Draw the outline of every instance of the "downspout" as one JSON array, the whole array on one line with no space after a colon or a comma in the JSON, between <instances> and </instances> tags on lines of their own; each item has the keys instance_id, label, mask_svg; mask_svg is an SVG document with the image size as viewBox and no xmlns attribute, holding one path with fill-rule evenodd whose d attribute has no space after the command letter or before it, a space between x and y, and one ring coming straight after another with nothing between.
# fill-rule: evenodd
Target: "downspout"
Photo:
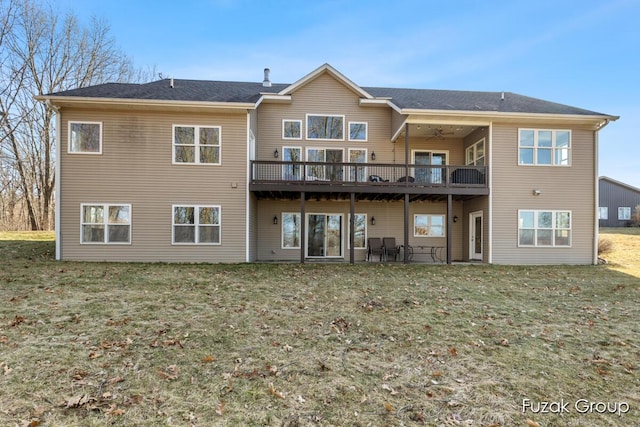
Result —
<instances>
[{"instance_id":1,"label":"downspout","mask_svg":"<svg viewBox=\"0 0 640 427\"><path fill-rule=\"evenodd\" d=\"M251 141L251 128L250 111L247 109L247 139L246 143L247 145L246 154L247 158L246 175L245 198L245 262L250 262L250 246L251 238L250 240L251 220L251 200L249 188L251 175L251 161L252 155L251 150L252 146Z\"/></svg>"},{"instance_id":2,"label":"downspout","mask_svg":"<svg viewBox=\"0 0 640 427\"><path fill-rule=\"evenodd\" d=\"M492 265L493 261L492 245L493 239L493 193L492 176L493 154L493 122L490 122L489 127L489 143L487 148L489 152L488 173L488 183L490 192L488 202L489 200L488 207L488 233L487 256L487 262Z\"/></svg>"},{"instance_id":3,"label":"downspout","mask_svg":"<svg viewBox=\"0 0 640 427\"><path fill-rule=\"evenodd\" d=\"M598 209L599 201L599 181L598 177L599 155L599 133L597 129L594 132L594 197L595 195L594 204L594 208L593 212L594 216L594 226L593 231L594 235L593 242L593 255L592 264L597 266L598 260L598 251L599 229Z\"/></svg>"},{"instance_id":4,"label":"downspout","mask_svg":"<svg viewBox=\"0 0 640 427\"><path fill-rule=\"evenodd\" d=\"M62 150L61 131L61 122L60 109L52 104L51 104L50 100L46 100L46 106L54 111L56 116L55 123L55 137L57 144L56 148L55 171L54 203L55 201L54 216L55 240L55 260L62 260L61 243L61 173L61 154Z\"/></svg>"}]
</instances>

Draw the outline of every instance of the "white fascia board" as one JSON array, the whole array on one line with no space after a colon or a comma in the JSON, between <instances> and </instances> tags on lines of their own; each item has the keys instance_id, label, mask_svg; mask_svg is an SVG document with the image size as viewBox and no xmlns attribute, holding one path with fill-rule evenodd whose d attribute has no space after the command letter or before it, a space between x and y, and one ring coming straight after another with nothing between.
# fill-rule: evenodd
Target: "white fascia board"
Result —
<instances>
[{"instance_id":1,"label":"white fascia board","mask_svg":"<svg viewBox=\"0 0 640 427\"><path fill-rule=\"evenodd\" d=\"M347 86L364 98L371 99L375 98L326 62L325 64L324 64L292 84L288 86L279 93L281 95L289 95L299 88L305 85L323 73L328 72Z\"/></svg>"},{"instance_id":2,"label":"white fascia board","mask_svg":"<svg viewBox=\"0 0 640 427\"><path fill-rule=\"evenodd\" d=\"M91 104L103 106L136 106L140 107L149 106L160 107L201 108L242 110L253 109L257 106L255 103L212 102L202 101L186 101L164 100L129 99L117 98L72 97L62 96L48 96L36 96L35 99L39 101L48 101L54 105L58 105L65 104L69 105L78 104Z\"/></svg>"}]
</instances>

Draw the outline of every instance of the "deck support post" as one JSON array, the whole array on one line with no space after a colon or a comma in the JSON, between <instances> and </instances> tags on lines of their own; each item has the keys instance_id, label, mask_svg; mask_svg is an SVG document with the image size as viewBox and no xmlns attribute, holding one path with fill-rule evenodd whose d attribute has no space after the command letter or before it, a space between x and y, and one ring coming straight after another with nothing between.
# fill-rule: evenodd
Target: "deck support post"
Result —
<instances>
[{"instance_id":1,"label":"deck support post","mask_svg":"<svg viewBox=\"0 0 640 427\"><path fill-rule=\"evenodd\" d=\"M404 247L403 254L403 263L408 265L409 259L409 210L409 194L404 194L404 230L403 243Z\"/></svg>"},{"instance_id":2,"label":"deck support post","mask_svg":"<svg viewBox=\"0 0 640 427\"><path fill-rule=\"evenodd\" d=\"M306 196L304 190L300 194L300 254L300 263L304 265L305 259L306 233L306 229L305 206L305 200Z\"/></svg>"},{"instance_id":3,"label":"deck support post","mask_svg":"<svg viewBox=\"0 0 640 427\"><path fill-rule=\"evenodd\" d=\"M350 195L350 209L349 228L349 232L350 264L355 264L355 247L354 249L355 243L355 193L351 192Z\"/></svg>"},{"instance_id":4,"label":"deck support post","mask_svg":"<svg viewBox=\"0 0 640 427\"><path fill-rule=\"evenodd\" d=\"M446 216L447 220L446 233L446 254L447 264L452 264L452 239L453 217L452 194L447 194L447 212Z\"/></svg>"}]
</instances>

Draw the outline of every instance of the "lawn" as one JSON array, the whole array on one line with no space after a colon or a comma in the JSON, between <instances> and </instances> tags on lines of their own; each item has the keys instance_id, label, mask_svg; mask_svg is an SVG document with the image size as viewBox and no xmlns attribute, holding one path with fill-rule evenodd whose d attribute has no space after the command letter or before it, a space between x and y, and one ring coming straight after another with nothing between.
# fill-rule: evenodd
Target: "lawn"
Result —
<instances>
[{"instance_id":1,"label":"lawn","mask_svg":"<svg viewBox=\"0 0 640 427\"><path fill-rule=\"evenodd\" d=\"M639 260L640 235L606 232L615 242L606 265L526 267L482 265L394 265L268 264L232 265L54 262L54 243L50 234L33 238L0 232L0 426L133 426L334 426L640 426L640 304ZM637 248L634 258L622 247Z\"/></svg>"}]
</instances>

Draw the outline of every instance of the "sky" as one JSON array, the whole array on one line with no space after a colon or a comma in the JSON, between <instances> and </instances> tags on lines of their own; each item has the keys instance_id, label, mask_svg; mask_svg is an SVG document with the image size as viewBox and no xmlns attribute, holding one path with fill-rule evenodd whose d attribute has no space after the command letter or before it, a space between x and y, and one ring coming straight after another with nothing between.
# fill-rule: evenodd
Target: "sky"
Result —
<instances>
[{"instance_id":1,"label":"sky","mask_svg":"<svg viewBox=\"0 0 640 427\"><path fill-rule=\"evenodd\" d=\"M359 0L304 1L236 0L56 0L55 7L61 14L74 13L85 26L95 17L107 22L117 46L140 68L154 69L165 78L262 82L264 68L271 68L271 80L275 83L292 83L327 62L358 85L390 87L513 92L620 117L599 132L599 174L640 188L640 0L528 0L397 0L393 1Z\"/></svg>"}]
</instances>

